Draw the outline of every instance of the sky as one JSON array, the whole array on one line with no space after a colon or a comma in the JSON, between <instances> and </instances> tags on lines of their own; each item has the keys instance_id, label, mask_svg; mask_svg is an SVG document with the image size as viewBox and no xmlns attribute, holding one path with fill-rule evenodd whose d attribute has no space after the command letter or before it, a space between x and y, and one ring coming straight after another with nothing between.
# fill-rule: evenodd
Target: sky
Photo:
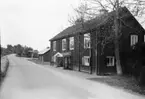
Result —
<instances>
[{"instance_id":1,"label":"sky","mask_svg":"<svg viewBox=\"0 0 145 99\"><path fill-rule=\"evenodd\" d=\"M68 21L69 17L68 16L72 14L74 12L73 9L73 8L78 6L79 2L79 0L0 0L0 26L1 38L1 42L2 46L6 47L7 44L13 44L11 45L19 44L26 45L38 50L41 50L49 46L50 46L50 44L49 39L50 39L57 34L70 25Z\"/></svg>"},{"instance_id":2,"label":"sky","mask_svg":"<svg viewBox=\"0 0 145 99\"><path fill-rule=\"evenodd\" d=\"M49 40L57 34L61 32L61 31L71 25L68 23L69 15L74 15L74 11L73 8L79 6L80 0L0 0L0 24L1 42L2 46L6 47L7 44L15 45L18 44L24 45L34 48L32 49L42 50L49 46L50 48L50 44ZM145 29L145 24L144 27Z\"/></svg>"}]
</instances>

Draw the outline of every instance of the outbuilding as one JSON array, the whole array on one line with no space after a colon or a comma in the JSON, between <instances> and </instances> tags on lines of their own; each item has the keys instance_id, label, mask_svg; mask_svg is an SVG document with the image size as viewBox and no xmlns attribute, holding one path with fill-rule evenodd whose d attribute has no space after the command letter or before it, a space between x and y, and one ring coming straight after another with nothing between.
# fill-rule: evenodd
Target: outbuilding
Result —
<instances>
[{"instance_id":1,"label":"outbuilding","mask_svg":"<svg viewBox=\"0 0 145 99\"><path fill-rule=\"evenodd\" d=\"M50 48L49 47L43 50L38 53L39 55L39 60L41 60L43 62L50 62Z\"/></svg>"}]
</instances>

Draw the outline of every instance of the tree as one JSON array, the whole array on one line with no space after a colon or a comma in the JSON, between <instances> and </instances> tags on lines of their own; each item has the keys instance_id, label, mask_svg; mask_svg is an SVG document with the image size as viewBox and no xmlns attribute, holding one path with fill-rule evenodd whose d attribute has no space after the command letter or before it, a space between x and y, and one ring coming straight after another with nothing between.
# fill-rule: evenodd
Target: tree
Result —
<instances>
[{"instance_id":1,"label":"tree","mask_svg":"<svg viewBox=\"0 0 145 99\"><path fill-rule=\"evenodd\" d=\"M19 56L31 57L32 51L33 53L33 48L21 45L22 44L18 44L13 46L10 44L9 45L8 43L7 48L5 48L1 47L1 55L5 55L14 53L18 55ZM34 56L37 56L37 52L35 49L35 53L36 55Z\"/></svg>"},{"instance_id":2,"label":"tree","mask_svg":"<svg viewBox=\"0 0 145 99\"><path fill-rule=\"evenodd\" d=\"M0 48L1 54L2 57L4 54L4 50L5 50L0 44L1 50Z\"/></svg>"},{"instance_id":3,"label":"tree","mask_svg":"<svg viewBox=\"0 0 145 99\"><path fill-rule=\"evenodd\" d=\"M79 7L75 9L76 14L77 13L75 17L70 18L69 22L75 24L79 22L81 25L82 23L82 28L85 21L98 17L102 17L102 19L104 14L106 14L107 15L109 11L114 11L115 13L115 15L113 19L111 20L115 21L113 23L113 33L108 35L108 34L105 33L97 35L97 36L101 35L104 39L96 42L100 43L100 41L103 48L108 42L112 42L113 40L115 47L115 51L114 49L116 60L116 67L118 75L122 75L122 67L120 63L119 45L119 38L121 35L120 31L119 29L121 25L120 23L122 22L126 25L124 21L119 16L119 9L122 7L126 6L131 12L134 16L138 17L145 16L145 1L143 0L83 0L85 1L81 3ZM99 13L102 12L103 10L103 13ZM145 22L145 20L142 21ZM130 25L129 27L131 27ZM80 19L82 20L79 20Z\"/></svg>"},{"instance_id":4,"label":"tree","mask_svg":"<svg viewBox=\"0 0 145 99\"><path fill-rule=\"evenodd\" d=\"M0 44L0 53L2 56L3 48Z\"/></svg>"},{"instance_id":5,"label":"tree","mask_svg":"<svg viewBox=\"0 0 145 99\"><path fill-rule=\"evenodd\" d=\"M29 52L33 52L33 49L30 47L24 47L24 52L23 52L26 57L31 57L31 53Z\"/></svg>"},{"instance_id":6,"label":"tree","mask_svg":"<svg viewBox=\"0 0 145 99\"><path fill-rule=\"evenodd\" d=\"M13 50L13 46L9 44L7 45L7 49L9 53L10 54L14 52Z\"/></svg>"},{"instance_id":7,"label":"tree","mask_svg":"<svg viewBox=\"0 0 145 99\"><path fill-rule=\"evenodd\" d=\"M34 50L33 52L33 56L34 58L38 58L38 50Z\"/></svg>"},{"instance_id":8,"label":"tree","mask_svg":"<svg viewBox=\"0 0 145 99\"><path fill-rule=\"evenodd\" d=\"M5 48L1 46L1 56L5 56L5 55L9 54L7 48Z\"/></svg>"},{"instance_id":9,"label":"tree","mask_svg":"<svg viewBox=\"0 0 145 99\"><path fill-rule=\"evenodd\" d=\"M23 49L22 45L18 44L17 46L16 44L16 48L15 51L18 56L22 56L23 50Z\"/></svg>"}]
</instances>

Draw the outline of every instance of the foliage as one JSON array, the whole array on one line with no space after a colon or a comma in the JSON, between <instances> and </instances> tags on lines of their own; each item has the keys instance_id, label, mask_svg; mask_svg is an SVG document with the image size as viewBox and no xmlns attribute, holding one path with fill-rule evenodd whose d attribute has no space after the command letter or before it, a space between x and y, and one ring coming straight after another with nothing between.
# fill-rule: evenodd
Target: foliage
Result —
<instances>
[{"instance_id":1,"label":"foliage","mask_svg":"<svg viewBox=\"0 0 145 99\"><path fill-rule=\"evenodd\" d=\"M1 54L2 56L10 54L15 53L16 55L22 57L20 56L27 57L31 57L32 55L33 52L36 58L38 55L38 51L37 50L33 50L33 48L25 46L23 46L19 44L13 46L9 44L8 43L7 48L1 47Z\"/></svg>"}]
</instances>

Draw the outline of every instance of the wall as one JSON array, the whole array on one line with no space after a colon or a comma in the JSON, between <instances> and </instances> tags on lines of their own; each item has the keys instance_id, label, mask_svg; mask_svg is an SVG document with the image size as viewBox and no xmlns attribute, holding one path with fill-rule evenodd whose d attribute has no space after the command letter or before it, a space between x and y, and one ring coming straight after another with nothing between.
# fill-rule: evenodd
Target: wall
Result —
<instances>
[{"instance_id":1,"label":"wall","mask_svg":"<svg viewBox=\"0 0 145 99\"><path fill-rule=\"evenodd\" d=\"M47 51L47 52L41 55L39 55L39 59L44 62L50 62L51 60L51 55L50 51Z\"/></svg>"}]
</instances>

